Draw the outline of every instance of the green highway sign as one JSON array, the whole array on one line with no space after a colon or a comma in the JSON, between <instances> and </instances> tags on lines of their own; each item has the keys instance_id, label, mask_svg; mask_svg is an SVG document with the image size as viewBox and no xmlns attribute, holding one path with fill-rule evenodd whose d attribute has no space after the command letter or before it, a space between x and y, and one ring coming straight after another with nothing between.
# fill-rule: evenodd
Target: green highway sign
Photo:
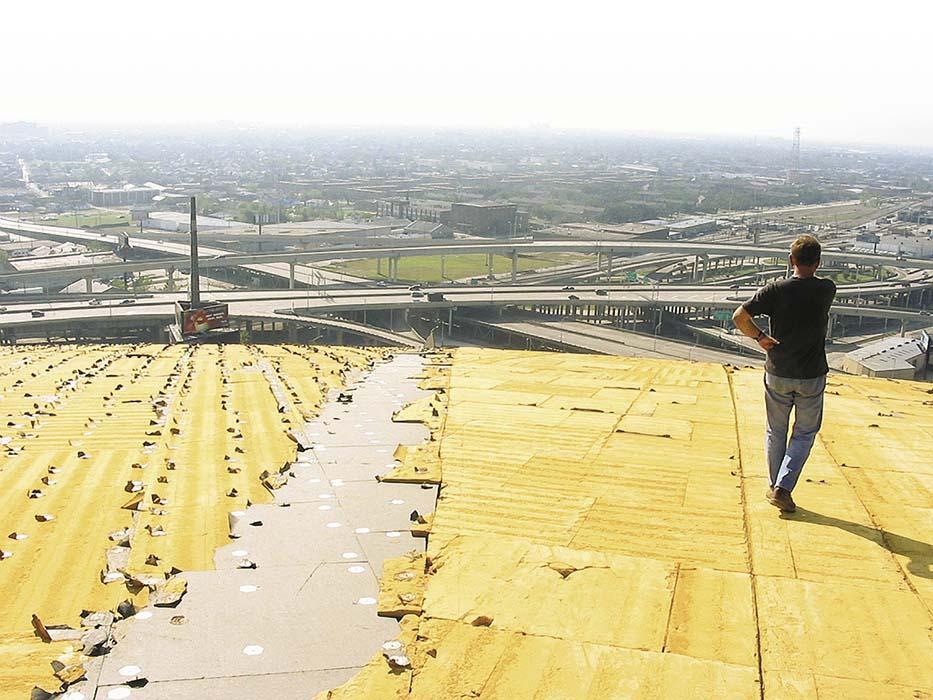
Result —
<instances>
[{"instance_id":1,"label":"green highway sign","mask_svg":"<svg viewBox=\"0 0 933 700\"><path fill-rule=\"evenodd\" d=\"M714 319L720 321L726 321L731 320L733 312L729 310L715 310L713 314Z\"/></svg>"}]
</instances>

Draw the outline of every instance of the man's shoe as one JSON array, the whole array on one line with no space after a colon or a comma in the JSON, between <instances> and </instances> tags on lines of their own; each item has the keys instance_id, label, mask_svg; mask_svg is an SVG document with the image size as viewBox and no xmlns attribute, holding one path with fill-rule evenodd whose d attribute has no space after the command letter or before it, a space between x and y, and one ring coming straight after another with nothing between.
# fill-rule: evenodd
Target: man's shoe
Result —
<instances>
[{"instance_id":1,"label":"man's shoe","mask_svg":"<svg viewBox=\"0 0 933 700\"><path fill-rule=\"evenodd\" d=\"M780 487L775 487L769 490L767 497L769 503L778 508L783 512L792 513L796 511L796 506L791 496L790 492Z\"/></svg>"}]
</instances>

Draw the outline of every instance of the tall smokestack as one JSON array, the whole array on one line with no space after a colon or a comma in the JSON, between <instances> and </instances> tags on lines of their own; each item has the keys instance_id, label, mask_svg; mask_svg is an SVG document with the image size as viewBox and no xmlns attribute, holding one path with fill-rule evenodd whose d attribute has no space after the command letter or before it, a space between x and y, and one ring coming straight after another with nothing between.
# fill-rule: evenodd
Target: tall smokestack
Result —
<instances>
[{"instance_id":1,"label":"tall smokestack","mask_svg":"<svg viewBox=\"0 0 933 700\"><path fill-rule=\"evenodd\" d=\"M192 196L190 199L190 278L189 286L190 290L190 302L192 310L200 305L199 273L198 262L197 216L196 201L196 197Z\"/></svg>"}]
</instances>

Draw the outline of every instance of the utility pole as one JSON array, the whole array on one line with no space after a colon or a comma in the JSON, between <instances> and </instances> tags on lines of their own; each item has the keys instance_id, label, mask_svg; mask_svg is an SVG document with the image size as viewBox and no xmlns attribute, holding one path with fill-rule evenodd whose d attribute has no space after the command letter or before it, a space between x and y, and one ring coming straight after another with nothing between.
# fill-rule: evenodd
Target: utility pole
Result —
<instances>
[{"instance_id":1,"label":"utility pole","mask_svg":"<svg viewBox=\"0 0 933 700\"><path fill-rule=\"evenodd\" d=\"M189 285L190 291L190 308L194 309L200 306L200 294L199 279L198 256L197 223L196 197L192 196L190 199L190 281Z\"/></svg>"}]
</instances>

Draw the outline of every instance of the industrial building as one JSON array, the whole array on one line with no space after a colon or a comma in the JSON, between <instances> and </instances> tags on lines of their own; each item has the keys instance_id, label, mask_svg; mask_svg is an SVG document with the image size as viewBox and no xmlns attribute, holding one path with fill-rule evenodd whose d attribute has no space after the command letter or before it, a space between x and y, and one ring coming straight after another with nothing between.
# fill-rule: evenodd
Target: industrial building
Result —
<instances>
[{"instance_id":1,"label":"industrial building","mask_svg":"<svg viewBox=\"0 0 933 700\"><path fill-rule=\"evenodd\" d=\"M447 224L416 220L412 222L404 227L403 232L407 235L427 236L433 239L453 239L453 230Z\"/></svg>"},{"instance_id":2,"label":"industrial building","mask_svg":"<svg viewBox=\"0 0 933 700\"><path fill-rule=\"evenodd\" d=\"M124 206L138 204L149 203L160 193L160 189L153 187L128 187L116 189L96 189L90 190L89 199L91 206Z\"/></svg>"},{"instance_id":3,"label":"industrial building","mask_svg":"<svg viewBox=\"0 0 933 700\"><path fill-rule=\"evenodd\" d=\"M182 212L152 212L141 222L148 228L154 228L166 231L188 233L190 224L190 215ZM197 216L197 225L199 230L231 228L242 224L208 216Z\"/></svg>"},{"instance_id":4,"label":"industrial building","mask_svg":"<svg viewBox=\"0 0 933 700\"><path fill-rule=\"evenodd\" d=\"M846 354L843 363L843 370L849 373L877 377L901 379L924 379L928 361L930 338L926 332L922 332L918 337L895 337L882 339Z\"/></svg>"},{"instance_id":5,"label":"industrial building","mask_svg":"<svg viewBox=\"0 0 933 700\"><path fill-rule=\"evenodd\" d=\"M881 236L878 241L876 252L916 258L933 258L933 226L913 233L900 233Z\"/></svg>"},{"instance_id":6,"label":"industrial building","mask_svg":"<svg viewBox=\"0 0 933 700\"><path fill-rule=\"evenodd\" d=\"M671 239L689 238L704 233L715 231L718 226L717 221L713 219L697 217L692 217L668 224L669 231L668 236Z\"/></svg>"},{"instance_id":7,"label":"industrial building","mask_svg":"<svg viewBox=\"0 0 933 700\"><path fill-rule=\"evenodd\" d=\"M500 237L508 237L527 230L528 216L527 212L519 211L516 205L512 204L490 203L472 203L453 203L449 212L441 212L440 217L441 222L449 224L455 231L480 235L490 235Z\"/></svg>"}]
</instances>

